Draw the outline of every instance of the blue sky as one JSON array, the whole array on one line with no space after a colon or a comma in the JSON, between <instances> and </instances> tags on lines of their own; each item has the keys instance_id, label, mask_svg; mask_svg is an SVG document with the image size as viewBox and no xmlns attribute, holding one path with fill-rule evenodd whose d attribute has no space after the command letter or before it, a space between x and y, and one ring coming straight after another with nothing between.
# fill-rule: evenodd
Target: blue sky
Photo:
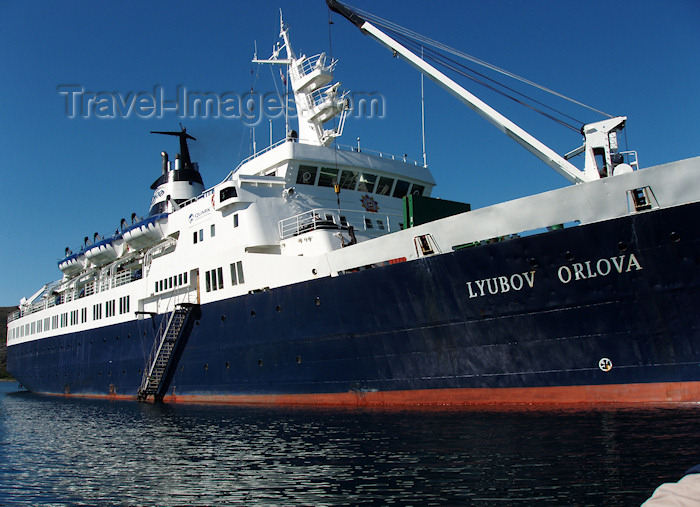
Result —
<instances>
[{"instance_id":1,"label":"blue sky","mask_svg":"<svg viewBox=\"0 0 700 507\"><path fill-rule=\"evenodd\" d=\"M150 130L174 130L181 121L198 140L191 145L192 158L199 163L207 188L217 183L251 151L251 129L235 118L181 118L174 112L144 119L137 114L118 114L111 118L80 115L70 119L60 87L76 86L87 91L126 98L161 90L167 100L176 100L178 85L192 92L247 94L253 84L260 95L274 91L270 69L250 64L255 40L260 57L267 57L278 35L278 9L282 7L297 52L311 55L325 51L340 60L334 77L353 93L381 94L385 108L384 118L349 118L341 144L354 145L360 136L362 147L421 159L419 79L417 72L335 14L329 31L328 12L322 0L233 2L220 1L124 2L5 0L0 4L3 50L0 54L0 159L2 163L2 231L0 305L12 305L61 275L56 264L66 246L77 248L83 237L116 229L121 218L146 214L151 195L149 186L160 174L160 151L167 150L173 158L177 148L173 139L148 134ZM638 151L641 167L699 155L700 3L695 0L587 2L552 0L510 1L352 1L354 5L457 48L613 115L628 115L627 146ZM471 203L475 208L562 186L569 183L436 86L426 81L426 120L428 163L438 184L432 195ZM472 91L562 154L580 145L580 136L467 83ZM595 114L546 99L587 122L602 119ZM269 142L267 121L255 130L259 149ZM283 121L273 122L275 141L283 134Z\"/></svg>"}]
</instances>

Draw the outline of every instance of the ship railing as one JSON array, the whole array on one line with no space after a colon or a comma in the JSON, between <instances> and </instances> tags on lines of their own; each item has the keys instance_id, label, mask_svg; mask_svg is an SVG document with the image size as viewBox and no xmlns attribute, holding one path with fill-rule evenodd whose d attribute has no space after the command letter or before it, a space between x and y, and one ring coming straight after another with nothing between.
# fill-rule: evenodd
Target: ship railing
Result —
<instances>
[{"instance_id":1,"label":"ship railing","mask_svg":"<svg viewBox=\"0 0 700 507\"><path fill-rule=\"evenodd\" d=\"M311 57L305 58L299 62L296 65L291 67L292 72L295 74L294 78L299 79L318 69L322 69L326 72L331 73L334 69L337 63L337 60L332 60L328 66L325 65L326 55L324 52Z\"/></svg>"},{"instance_id":2,"label":"ship railing","mask_svg":"<svg viewBox=\"0 0 700 507\"><path fill-rule=\"evenodd\" d=\"M255 152L254 154L244 159L237 165L235 169L230 172L224 180L224 181L228 181L232 180L233 176L242 166L248 162L269 151L287 142L294 142L297 140L284 138L272 144L267 147ZM194 200L198 199L200 197L193 199Z\"/></svg>"},{"instance_id":3,"label":"ship railing","mask_svg":"<svg viewBox=\"0 0 700 507\"><path fill-rule=\"evenodd\" d=\"M329 208L317 208L280 220L278 224L280 239L284 240L313 230L326 229L346 230L351 226L357 231L363 231L372 230L376 233L387 233L400 229L399 221L403 218L399 215L371 213L352 210L341 210Z\"/></svg>"},{"instance_id":4,"label":"ship railing","mask_svg":"<svg viewBox=\"0 0 700 507\"><path fill-rule=\"evenodd\" d=\"M50 295L31 305L24 306L8 315L8 323L22 317L63 304L86 297L91 296L98 292L102 292L114 288L127 284L142 278L138 273L139 269L128 269L120 271L113 275L108 275L104 276L98 280L93 280L76 288L69 288L61 292L54 295ZM52 288L60 284L53 284L50 288Z\"/></svg>"},{"instance_id":5,"label":"ship railing","mask_svg":"<svg viewBox=\"0 0 700 507\"><path fill-rule=\"evenodd\" d=\"M346 151L361 153L367 153L378 156L381 158L388 158L388 159L401 161L415 165L423 165L415 160L409 158L405 155L401 156L390 154L385 153L374 150L368 150L355 145L355 147L347 145L336 144L336 149Z\"/></svg>"},{"instance_id":6,"label":"ship railing","mask_svg":"<svg viewBox=\"0 0 700 507\"><path fill-rule=\"evenodd\" d=\"M631 166L634 170L638 170L639 166L637 152L633 150L628 151L623 151L619 152L621 155L626 156L626 163Z\"/></svg>"}]
</instances>

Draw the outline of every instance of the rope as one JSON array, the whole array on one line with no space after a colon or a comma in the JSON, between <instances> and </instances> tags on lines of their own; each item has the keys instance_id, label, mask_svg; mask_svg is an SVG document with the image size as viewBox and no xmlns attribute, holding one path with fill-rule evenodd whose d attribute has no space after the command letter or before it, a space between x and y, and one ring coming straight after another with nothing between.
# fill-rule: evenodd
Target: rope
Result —
<instances>
[{"instance_id":1,"label":"rope","mask_svg":"<svg viewBox=\"0 0 700 507\"><path fill-rule=\"evenodd\" d=\"M430 46L436 49L484 67L490 70L538 89L601 115L612 118L613 116L541 85L461 51L422 35L404 27L363 10L347 5L366 19L407 40L416 41L410 43L416 46ZM534 99L519 92L514 92L528 99L543 105ZM476 74L485 77L472 69L463 67ZM463 66L449 59L454 65ZM510 89L501 83L496 83L500 86ZM556 113L569 117L558 110ZM463 75L459 70L451 69ZM534 111L541 111L531 107ZM548 117L547 113L541 113ZM552 110L550 106L545 106Z\"/></svg>"}]
</instances>

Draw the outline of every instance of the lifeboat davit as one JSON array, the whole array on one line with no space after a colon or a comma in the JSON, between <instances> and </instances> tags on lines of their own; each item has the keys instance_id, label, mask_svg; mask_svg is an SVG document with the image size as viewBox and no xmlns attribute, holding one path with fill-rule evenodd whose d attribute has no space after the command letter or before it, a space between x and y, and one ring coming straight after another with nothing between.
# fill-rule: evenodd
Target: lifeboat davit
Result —
<instances>
[{"instance_id":1,"label":"lifeboat davit","mask_svg":"<svg viewBox=\"0 0 700 507\"><path fill-rule=\"evenodd\" d=\"M117 259L122 254L124 246L124 242L121 234L108 238L94 244L85 250L85 256L94 266L101 266Z\"/></svg>"},{"instance_id":2,"label":"lifeboat davit","mask_svg":"<svg viewBox=\"0 0 700 507\"><path fill-rule=\"evenodd\" d=\"M142 249L154 245L164 238L166 234L167 222L168 213L161 213L149 217L133 225L122 232L122 236L125 242L133 249Z\"/></svg>"},{"instance_id":3,"label":"lifeboat davit","mask_svg":"<svg viewBox=\"0 0 700 507\"><path fill-rule=\"evenodd\" d=\"M87 264L87 260L84 252L78 252L78 253L70 255L58 262L58 266L61 271L66 275L70 276L74 275L78 273L85 268Z\"/></svg>"}]
</instances>

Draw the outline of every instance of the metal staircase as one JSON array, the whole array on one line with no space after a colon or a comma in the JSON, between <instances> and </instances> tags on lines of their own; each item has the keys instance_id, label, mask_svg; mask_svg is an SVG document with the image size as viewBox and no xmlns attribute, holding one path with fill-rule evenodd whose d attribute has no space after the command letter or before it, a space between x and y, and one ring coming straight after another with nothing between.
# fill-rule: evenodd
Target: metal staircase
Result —
<instances>
[{"instance_id":1,"label":"metal staircase","mask_svg":"<svg viewBox=\"0 0 700 507\"><path fill-rule=\"evenodd\" d=\"M167 389L171 375L177 365L176 357L174 353L187 333L186 328L187 319L196 305L188 303L180 303L170 315L166 326L161 328L157 334L140 387L138 391L138 399L145 402L152 394L155 401L161 401Z\"/></svg>"}]
</instances>

